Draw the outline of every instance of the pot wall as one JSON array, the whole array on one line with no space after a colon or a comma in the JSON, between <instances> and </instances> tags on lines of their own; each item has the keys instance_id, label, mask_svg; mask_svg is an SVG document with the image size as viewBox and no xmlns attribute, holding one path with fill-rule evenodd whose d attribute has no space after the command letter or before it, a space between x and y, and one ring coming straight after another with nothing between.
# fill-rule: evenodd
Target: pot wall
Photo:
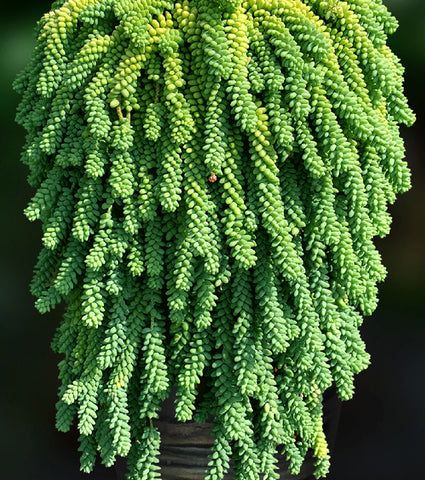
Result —
<instances>
[{"instance_id":1,"label":"pot wall","mask_svg":"<svg viewBox=\"0 0 425 480\"><path fill-rule=\"evenodd\" d=\"M173 387L168 398L163 402L160 418L152 423L159 429L161 435L160 464L162 480L203 480L209 460L208 456L214 439L211 432L211 422L201 424L193 421L183 423L175 421L175 410L174 405L177 389ZM331 451L334 446L341 405L333 387L324 393L324 428ZM314 468L313 458L310 451L299 475L291 475L287 469L288 464L281 455L279 459L280 480L314 480L313 474ZM126 460L120 457L115 466L118 480L125 480L126 468ZM232 468L223 480L234 480Z\"/></svg>"}]
</instances>

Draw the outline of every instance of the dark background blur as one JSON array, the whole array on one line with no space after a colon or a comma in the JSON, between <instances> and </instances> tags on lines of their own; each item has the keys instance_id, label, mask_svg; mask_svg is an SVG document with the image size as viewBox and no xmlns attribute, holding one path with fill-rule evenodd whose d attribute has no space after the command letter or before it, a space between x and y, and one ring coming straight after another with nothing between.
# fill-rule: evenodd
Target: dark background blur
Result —
<instances>
[{"instance_id":1,"label":"dark background blur","mask_svg":"<svg viewBox=\"0 0 425 480\"><path fill-rule=\"evenodd\" d=\"M390 38L390 45L401 59L406 69L405 84L407 96L417 115L417 121L413 128L403 130L407 151L407 158L413 173L413 189L399 198L392 210L394 220L391 235L378 244L389 273L386 281L380 288L380 305L374 315L366 319L362 332L372 358L372 366L357 377L356 394L353 400L344 403L337 442L329 480L425 480L425 340L424 304L425 292L425 170L423 156L425 149L425 0L385 0L386 4L399 20L401 28ZM51 7L49 1L27 2L10 2L1 6L0 51L0 130L1 134L0 207L0 325L0 451L3 458L0 467L0 479L17 480L111 480L115 478L114 472L100 467L90 476L79 472L79 456L74 435L56 432L54 425L57 379L57 359L50 350L49 344L60 318L60 311L42 317L35 311L28 287L40 245L40 225L27 222L22 213L32 194L26 183L27 170L19 159L24 140L24 131L13 122L18 98L11 88L11 83L17 72L26 64L34 44L33 31L36 20Z\"/></svg>"}]
</instances>

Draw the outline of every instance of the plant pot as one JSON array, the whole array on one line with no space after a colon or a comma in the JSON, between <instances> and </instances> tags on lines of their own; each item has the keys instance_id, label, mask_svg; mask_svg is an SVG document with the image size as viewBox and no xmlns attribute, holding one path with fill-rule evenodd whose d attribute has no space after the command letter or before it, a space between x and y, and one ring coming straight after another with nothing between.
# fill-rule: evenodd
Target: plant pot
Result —
<instances>
[{"instance_id":1,"label":"plant pot","mask_svg":"<svg viewBox=\"0 0 425 480\"><path fill-rule=\"evenodd\" d=\"M208 456L214 439L211 432L212 422L200 423L190 421L183 423L175 420L175 402L177 389L173 387L169 396L162 404L162 409L159 419L153 422L160 432L161 436L160 461L162 480L203 480L209 460ZM336 390L332 387L324 393L324 429L330 450L332 451L335 441L340 412L341 403L336 394ZM282 455L279 459L279 466L280 480L313 480L314 465L311 450L298 475L293 475L288 472L288 464ZM126 460L120 457L115 464L118 480L125 480L127 469ZM231 467L224 480L235 479Z\"/></svg>"}]
</instances>

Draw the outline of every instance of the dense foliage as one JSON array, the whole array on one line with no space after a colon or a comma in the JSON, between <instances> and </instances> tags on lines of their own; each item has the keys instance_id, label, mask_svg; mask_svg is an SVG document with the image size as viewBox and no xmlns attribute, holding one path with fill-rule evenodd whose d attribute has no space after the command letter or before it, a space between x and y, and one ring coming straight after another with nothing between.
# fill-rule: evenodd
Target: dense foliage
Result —
<instances>
[{"instance_id":1,"label":"dense foliage","mask_svg":"<svg viewBox=\"0 0 425 480\"><path fill-rule=\"evenodd\" d=\"M77 415L84 472L92 471L98 452L104 465L111 466L117 455L128 456L131 480L160 478L157 465L160 437L153 423L172 385L179 387L175 414L180 421L214 419L214 445L206 480L221 480L231 458L237 480L278 479L275 452L283 453L297 473L309 448L314 450L317 477L325 475L330 463L322 422L322 393L334 383L342 400L353 396L353 376L368 366L369 358L359 334L363 314L371 314L376 307L376 285L386 275L372 238L388 234L390 223L387 205L411 186L398 124L411 124L414 118L402 93L402 67L385 43L398 24L379 0L101 0L56 1L38 25L38 39L32 60L14 84L22 96L17 118L28 132L23 160L30 167L29 183L38 189L25 212L29 219L43 222L43 244L32 285L39 312L47 312L65 299L68 308L52 344L61 355L57 429L67 431ZM201 378L208 390L204 396L197 393Z\"/></svg>"}]
</instances>

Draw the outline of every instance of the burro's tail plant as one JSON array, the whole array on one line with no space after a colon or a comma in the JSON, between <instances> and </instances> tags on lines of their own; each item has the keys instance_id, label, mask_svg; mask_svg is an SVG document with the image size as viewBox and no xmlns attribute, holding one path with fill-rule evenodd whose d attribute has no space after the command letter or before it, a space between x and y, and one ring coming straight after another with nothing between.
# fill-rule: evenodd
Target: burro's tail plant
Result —
<instances>
[{"instance_id":1,"label":"burro's tail plant","mask_svg":"<svg viewBox=\"0 0 425 480\"><path fill-rule=\"evenodd\" d=\"M59 365L61 384L57 406L57 429L67 432L76 416L80 434L82 471L91 472L98 454L105 465L112 466L117 456L127 456L131 480L160 478L158 463L160 436L153 422L172 386L177 386L176 416L179 421L214 419L214 443L205 480L221 480L233 458L236 480L278 479L276 452L287 457L292 472L298 472L308 449L314 451L317 478L327 474L330 457L323 429L322 393L334 383L342 401L353 397L353 376L367 367L369 359L358 331L364 316L375 310L377 285L386 275L372 238L387 235L391 222L386 207L411 186L398 124L412 125L414 118L403 95L402 67L385 43L398 24L380 0L58 0L38 24L38 40L30 64L14 83L22 98L16 119L28 130L23 160L30 168L29 184L38 188L25 212L29 219L43 222L42 247L31 288L42 314L64 300L68 308L51 345L63 358ZM206 386L206 394L199 395L200 381Z\"/></svg>"}]
</instances>

